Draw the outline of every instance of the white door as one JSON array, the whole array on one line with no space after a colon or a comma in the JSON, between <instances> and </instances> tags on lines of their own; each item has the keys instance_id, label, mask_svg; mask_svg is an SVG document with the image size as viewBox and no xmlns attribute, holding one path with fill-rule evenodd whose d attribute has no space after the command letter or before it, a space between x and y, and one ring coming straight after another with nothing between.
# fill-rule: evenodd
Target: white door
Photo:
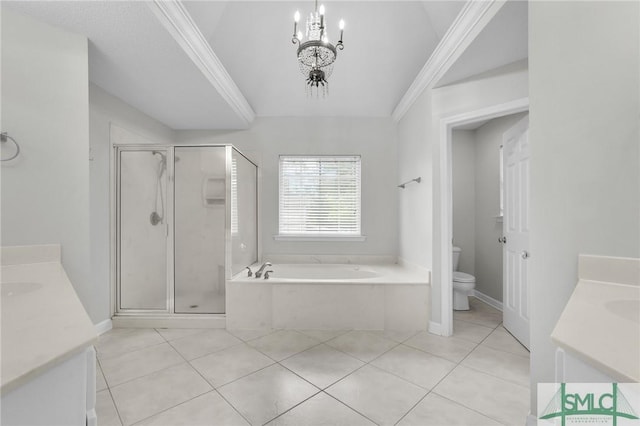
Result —
<instances>
[{"instance_id":1,"label":"white door","mask_svg":"<svg viewBox=\"0 0 640 426\"><path fill-rule=\"evenodd\" d=\"M529 253L529 163L529 119L527 115L503 135L504 210L503 227L504 241L503 254L503 326L528 349L529 346L529 295L527 279L527 268Z\"/></svg>"}]
</instances>

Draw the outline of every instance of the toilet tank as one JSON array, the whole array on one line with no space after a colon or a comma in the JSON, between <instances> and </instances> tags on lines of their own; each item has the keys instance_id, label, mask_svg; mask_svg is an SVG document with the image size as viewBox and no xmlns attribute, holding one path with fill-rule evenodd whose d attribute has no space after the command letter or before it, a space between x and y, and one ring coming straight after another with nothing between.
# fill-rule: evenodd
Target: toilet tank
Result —
<instances>
[{"instance_id":1,"label":"toilet tank","mask_svg":"<svg viewBox=\"0 0 640 426\"><path fill-rule=\"evenodd\" d=\"M458 271L460 252L461 254L461 249L458 247L454 246L452 250L452 263L453 271Z\"/></svg>"}]
</instances>

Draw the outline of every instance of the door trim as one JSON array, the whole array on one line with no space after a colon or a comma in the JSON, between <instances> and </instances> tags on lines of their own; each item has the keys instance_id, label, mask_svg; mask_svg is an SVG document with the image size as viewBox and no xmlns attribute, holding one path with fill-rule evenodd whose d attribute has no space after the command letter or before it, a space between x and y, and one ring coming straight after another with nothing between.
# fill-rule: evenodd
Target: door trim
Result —
<instances>
[{"instance_id":1,"label":"door trim","mask_svg":"<svg viewBox=\"0 0 640 426\"><path fill-rule=\"evenodd\" d=\"M451 261L452 239L452 131L454 127L483 120L488 120L529 110L529 97L476 110L470 111L455 115L447 116L440 119L438 128L439 136L438 140L439 152L439 177L437 185L439 192L440 234L440 243L436 250L440 253L440 264L434 264L434 268L440 268L441 298L440 303L441 307L440 334L444 336L451 336L453 332L452 281L452 265Z\"/></svg>"}]
</instances>

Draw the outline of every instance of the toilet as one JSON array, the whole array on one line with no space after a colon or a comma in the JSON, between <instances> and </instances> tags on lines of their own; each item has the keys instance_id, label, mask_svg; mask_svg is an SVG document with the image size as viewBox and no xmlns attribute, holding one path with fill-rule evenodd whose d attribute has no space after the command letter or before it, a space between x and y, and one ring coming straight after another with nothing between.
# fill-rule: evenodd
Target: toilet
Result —
<instances>
[{"instance_id":1,"label":"toilet","mask_svg":"<svg viewBox=\"0 0 640 426\"><path fill-rule=\"evenodd\" d=\"M470 310L468 298L469 294L475 287L475 276L462 272L457 271L461 252L461 248L453 246L452 255L453 277L452 283L453 291L453 310Z\"/></svg>"}]
</instances>

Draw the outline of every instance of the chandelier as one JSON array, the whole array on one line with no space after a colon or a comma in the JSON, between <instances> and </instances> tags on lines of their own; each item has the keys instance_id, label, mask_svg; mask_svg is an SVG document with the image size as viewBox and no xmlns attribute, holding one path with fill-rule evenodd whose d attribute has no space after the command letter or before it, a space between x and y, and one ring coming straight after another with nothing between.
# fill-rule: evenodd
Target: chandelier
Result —
<instances>
[{"instance_id":1,"label":"chandelier","mask_svg":"<svg viewBox=\"0 0 640 426\"><path fill-rule=\"evenodd\" d=\"M330 43L325 29L325 9L323 4L318 8L317 0L315 2L315 11L309 14L306 24L306 31L304 35L298 29L298 25L300 18L300 12L296 11L294 17L294 29L292 41L293 44L298 44L297 54L300 70L306 78L306 85L308 94L312 94L314 87L316 90L316 96L321 89L323 96L328 94L328 80L333 70L333 65L337 56L337 49L344 50L343 40L344 20L340 20L339 24L340 34L340 38L335 47Z\"/></svg>"}]
</instances>

